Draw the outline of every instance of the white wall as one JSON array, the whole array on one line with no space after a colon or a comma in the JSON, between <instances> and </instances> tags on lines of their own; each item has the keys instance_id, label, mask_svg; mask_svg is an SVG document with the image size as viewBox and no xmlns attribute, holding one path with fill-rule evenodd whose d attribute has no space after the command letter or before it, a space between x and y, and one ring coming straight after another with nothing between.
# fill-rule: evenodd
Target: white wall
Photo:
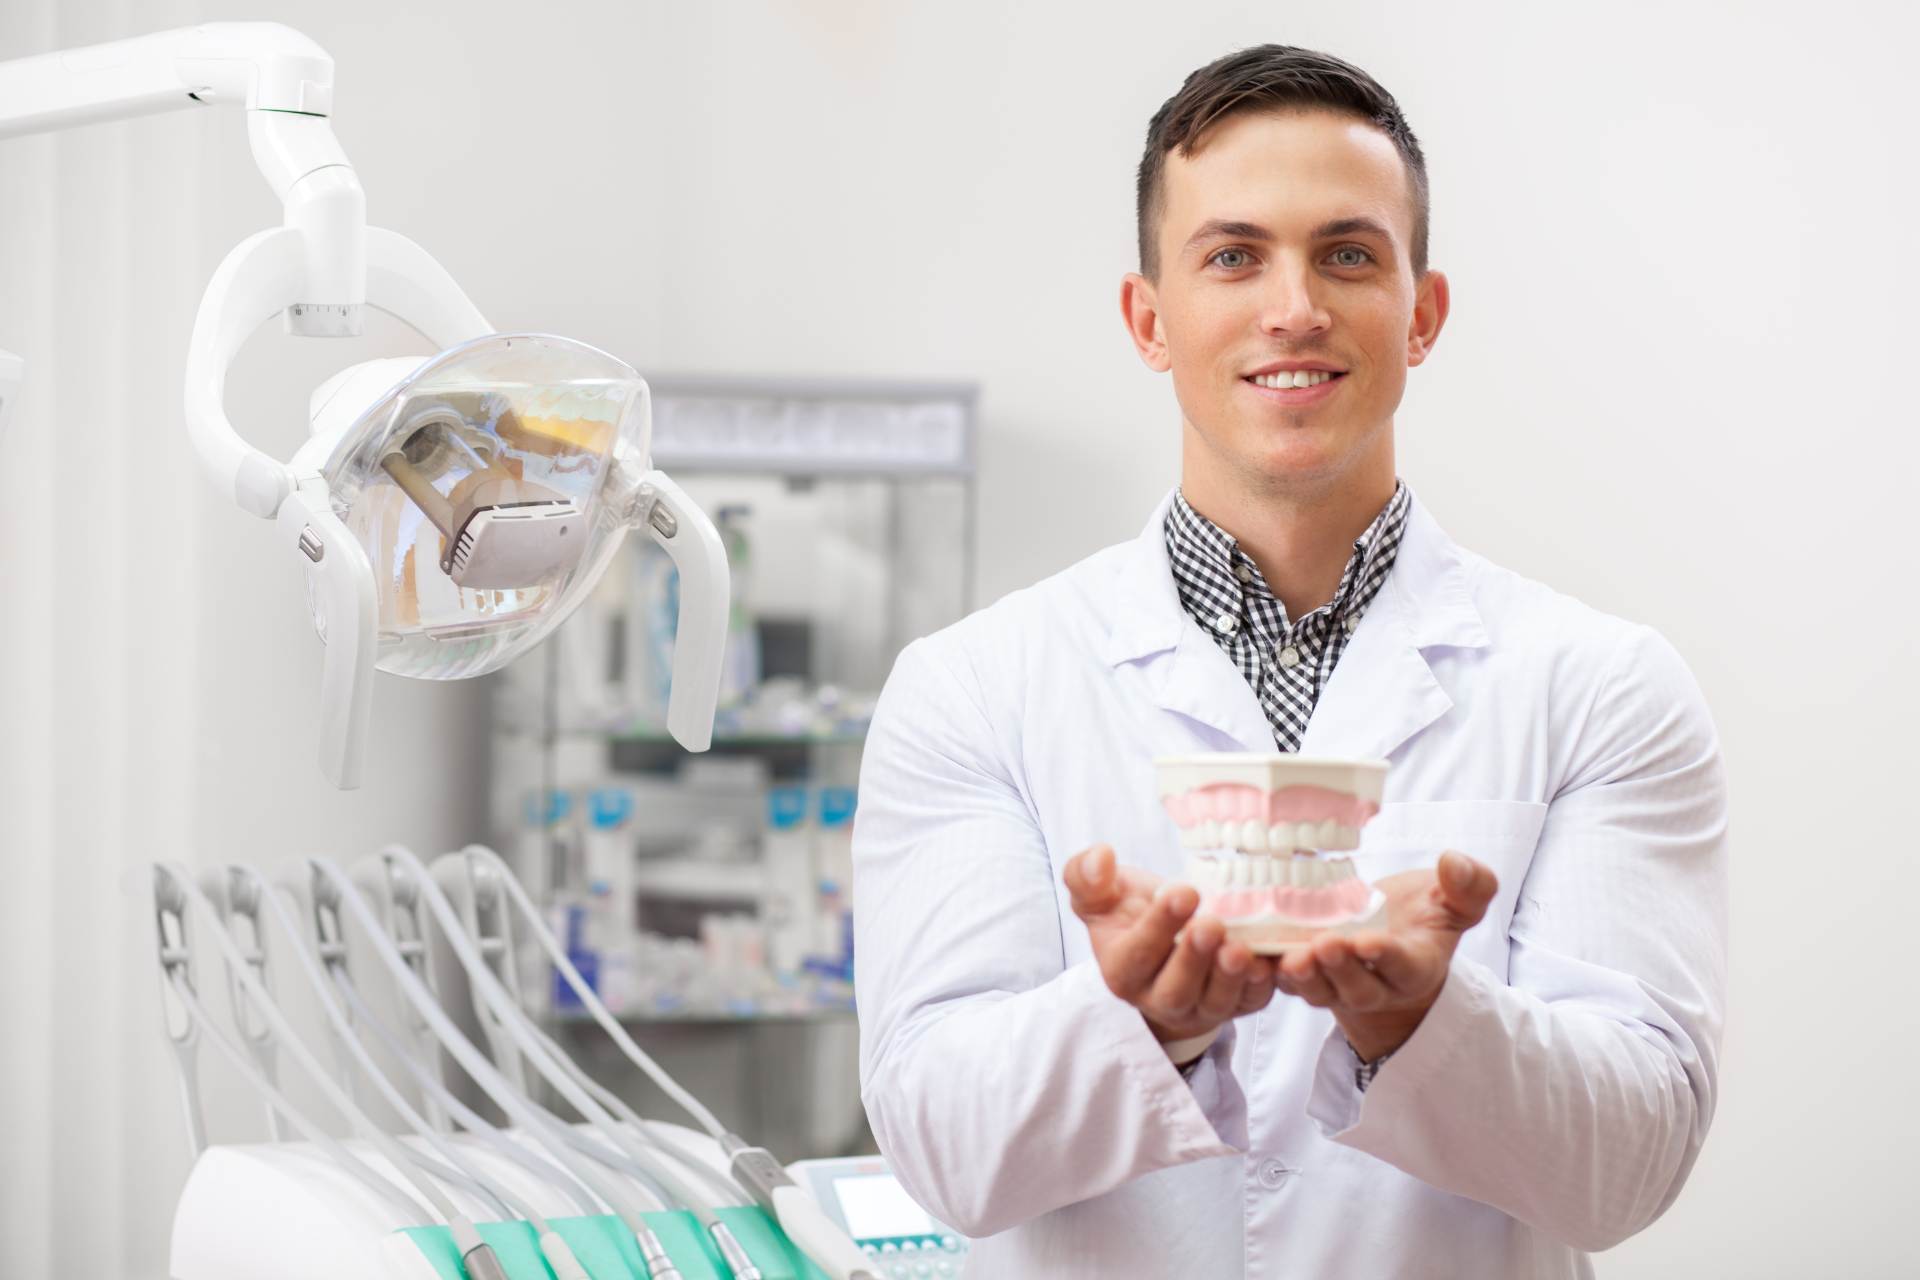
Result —
<instances>
[{"instance_id":1,"label":"white wall","mask_svg":"<svg viewBox=\"0 0 1920 1280\"><path fill-rule=\"evenodd\" d=\"M1434 262L1452 276L1456 313L1402 409L1403 472L1453 534L1490 557L1667 633L1692 661L1722 726L1736 803L1734 990L1723 1109L1691 1185L1665 1220L1599 1262L1610 1276L1892 1274L1918 1116L1904 1080L1920 1049L1899 912L1920 886L1891 809L1905 718L1917 707L1904 495L1916 472L1915 416L1897 382L1915 289L1911 107L1897 92L1916 24L1888 5L1535 5L1120 3L1062 5L825 3L395 5L346 0L326 6L202 4L207 17L270 17L302 26L340 62L338 132L369 188L369 216L425 242L499 325L566 331L657 370L976 378L984 385L982 588L990 598L1135 531L1177 466L1171 391L1136 364L1117 321L1117 283L1132 257L1132 175L1147 117L1192 67L1239 45L1275 38L1334 51L1370 69L1398 94L1428 152L1434 187ZM68 519L55 540L44 486L1 504L0 596L9 617L60 621L6 629L6 1001L11 1026L4 1085L65 1108L77 1148L25 1111L30 1156L6 1159L6 1225L76 1228L102 1185L125 1216L94 1272L153 1274L179 1148L137 944L75 949L45 907L103 893L114 866L162 848L201 859L402 836L430 845L467 831L460 772L427 759L431 746L474 730L474 710L459 691L381 686L383 783L356 798L326 795L307 765L314 655L292 578L261 547L258 526L215 501L178 450L177 365L198 286L227 245L274 216L230 121L209 113L0 147L0 341L61 370L5 446L58 429L140 452L109 467L115 494L154 477L182 499L167 541ZM10 4L0 56L160 27L195 6ZM278 413L290 444L306 388L331 357L260 340L234 407ZM167 182L164 150L182 148L210 177L196 189ZM35 443L72 495L90 456ZM77 977L103 983L110 1027L83 1023ZM90 334L117 375L97 387L78 351ZM59 944L59 983L27 981Z\"/></svg>"}]
</instances>

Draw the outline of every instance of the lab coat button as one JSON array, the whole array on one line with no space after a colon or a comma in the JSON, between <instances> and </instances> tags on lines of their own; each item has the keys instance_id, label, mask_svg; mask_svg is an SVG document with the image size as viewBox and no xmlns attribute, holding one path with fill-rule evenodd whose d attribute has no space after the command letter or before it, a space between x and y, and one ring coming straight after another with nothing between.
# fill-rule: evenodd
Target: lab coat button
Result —
<instances>
[{"instance_id":1,"label":"lab coat button","mask_svg":"<svg viewBox=\"0 0 1920 1280\"><path fill-rule=\"evenodd\" d=\"M1278 1188L1292 1172L1281 1161L1274 1159L1268 1159L1261 1162L1257 1170L1257 1176L1262 1185L1270 1189Z\"/></svg>"},{"instance_id":2,"label":"lab coat button","mask_svg":"<svg viewBox=\"0 0 1920 1280\"><path fill-rule=\"evenodd\" d=\"M1230 613L1223 612L1215 618L1213 625L1216 631L1225 634L1231 632L1238 627L1238 619Z\"/></svg>"},{"instance_id":3,"label":"lab coat button","mask_svg":"<svg viewBox=\"0 0 1920 1280\"><path fill-rule=\"evenodd\" d=\"M1300 660L1300 653L1296 647L1289 645L1280 650L1278 654L1278 660L1283 667L1290 668L1297 665Z\"/></svg>"}]
</instances>

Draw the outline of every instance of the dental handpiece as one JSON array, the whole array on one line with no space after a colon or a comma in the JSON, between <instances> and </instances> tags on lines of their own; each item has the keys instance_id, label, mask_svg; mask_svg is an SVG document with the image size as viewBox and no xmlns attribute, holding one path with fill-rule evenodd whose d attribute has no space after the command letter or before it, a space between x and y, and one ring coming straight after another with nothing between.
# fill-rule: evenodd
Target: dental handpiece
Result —
<instances>
[{"instance_id":1,"label":"dental handpiece","mask_svg":"<svg viewBox=\"0 0 1920 1280\"><path fill-rule=\"evenodd\" d=\"M475 991L515 1042L524 1058L589 1122L611 1139L624 1155L669 1190L675 1199L693 1211L740 1280L758 1280L758 1272L728 1227L641 1143L626 1135L606 1110L577 1081L578 1065L569 1063L573 1070L560 1066L564 1053L551 1053L529 1029L516 997L507 992L459 921L458 914L423 863L410 851L394 845L382 855L402 864L416 881L416 888L467 971Z\"/></svg>"},{"instance_id":2,"label":"dental handpiece","mask_svg":"<svg viewBox=\"0 0 1920 1280\"><path fill-rule=\"evenodd\" d=\"M551 1130L560 1124L519 1093L492 1063L468 1040L413 971L351 879L328 859L316 857L307 860L316 878L316 891L327 891L366 931L372 946L410 1004L425 1019L443 1046L492 1099L623 1220L639 1244L653 1280L682 1280L637 1207L616 1187L575 1156Z\"/></svg>"},{"instance_id":3,"label":"dental handpiece","mask_svg":"<svg viewBox=\"0 0 1920 1280\"><path fill-rule=\"evenodd\" d=\"M161 864L160 871L172 877L190 908L201 917L230 971L275 1035L340 1114L361 1129L398 1172L416 1187L451 1230L464 1258L478 1256L482 1268L493 1257L491 1247L484 1243L471 1219L459 1210L429 1176L420 1171L421 1157L370 1122L312 1055L282 1015L271 996L220 919L218 911L183 867Z\"/></svg>"},{"instance_id":4,"label":"dental handpiece","mask_svg":"<svg viewBox=\"0 0 1920 1280\"><path fill-rule=\"evenodd\" d=\"M532 1205L518 1197L498 1181L462 1167L460 1156L393 1085L367 1052L338 1003L318 960L308 951L286 905L255 875L252 887L274 921L290 941L299 966L316 994L324 1015L361 1070L391 1107L440 1154L448 1167L440 1175L470 1185L495 1206L500 1215L532 1223L544 1254L554 1267L558 1280L588 1280L587 1274L570 1249ZM411 1057L402 1057L411 1066Z\"/></svg>"},{"instance_id":5,"label":"dental handpiece","mask_svg":"<svg viewBox=\"0 0 1920 1280\"><path fill-rule=\"evenodd\" d=\"M474 844L462 852L492 870L532 935L585 1008L628 1058L643 1071L719 1142L729 1157L733 1179L773 1216L791 1240L838 1280L878 1280L866 1256L839 1225L830 1220L812 1196L790 1179L778 1161L769 1153L726 1130L715 1116L639 1047L606 1008L541 919L524 888L495 851Z\"/></svg>"}]
</instances>

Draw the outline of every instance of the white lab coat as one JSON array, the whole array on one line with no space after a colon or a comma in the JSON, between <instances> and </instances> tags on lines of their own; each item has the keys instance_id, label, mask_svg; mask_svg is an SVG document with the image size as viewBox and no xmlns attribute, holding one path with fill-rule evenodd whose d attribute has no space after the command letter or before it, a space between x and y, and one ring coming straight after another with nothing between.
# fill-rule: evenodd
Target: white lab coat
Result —
<instances>
[{"instance_id":1,"label":"white lab coat","mask_svg":"<svg viewBox=\"0 0 1920 1280\"><path fill-rule=\"evenodd\" d=\"M881 1148L905 1187L927 1210L974 1238L969 1275L1001 1278L1590 1276L1586 1251L1605 1249L1652 1222L1679 1193L1711 1120L1724 1001L1727 843L1725 786L1715 731L1693 678L1656 632L1603 615L1457 547L1416 500L1396 565L1340 660L1307 727L1302 755L1389 757L1386 801L1356 859L1367 878L1430 864L1448 847L1490 864L1501 884L1485 921L1465 935L1437 1004L1362 1095L1332 1016L1284 995L1223 1033L1189 1082L1172 1067L1138 1014L1106 990L1060 880L1065 859L1096 842L1163 876L1181 871L1176 831L1155 796L1154 755L1209 750L1273 750L1271 730L1242 674L1178 604L1157 510L1142 533L906 649L887 684L866 746L854 838L854 898L863 1098Z\"/></svg>"}]
</instances>

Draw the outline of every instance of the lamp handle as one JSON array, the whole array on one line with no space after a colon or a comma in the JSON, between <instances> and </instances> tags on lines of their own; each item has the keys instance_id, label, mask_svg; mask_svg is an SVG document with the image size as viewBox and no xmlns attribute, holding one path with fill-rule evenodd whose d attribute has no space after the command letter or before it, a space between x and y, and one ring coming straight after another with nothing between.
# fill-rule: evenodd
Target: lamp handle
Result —
<instances>
[{"instance_id":1,"label":"lamp handle","mask_svg":"<svg viewBox=\"0 0 1920 1280\"><path fill-rule=\"evenodd\" d=\"M654 502L645 521L648 534L668 553L680 575L680 598L666 724L673 737L690 752L709 749L720 684L730 607L730 571L721 537L704 511L663 471L648 471L645 482L654 491Z\"/></svg>"}]
</instances>

